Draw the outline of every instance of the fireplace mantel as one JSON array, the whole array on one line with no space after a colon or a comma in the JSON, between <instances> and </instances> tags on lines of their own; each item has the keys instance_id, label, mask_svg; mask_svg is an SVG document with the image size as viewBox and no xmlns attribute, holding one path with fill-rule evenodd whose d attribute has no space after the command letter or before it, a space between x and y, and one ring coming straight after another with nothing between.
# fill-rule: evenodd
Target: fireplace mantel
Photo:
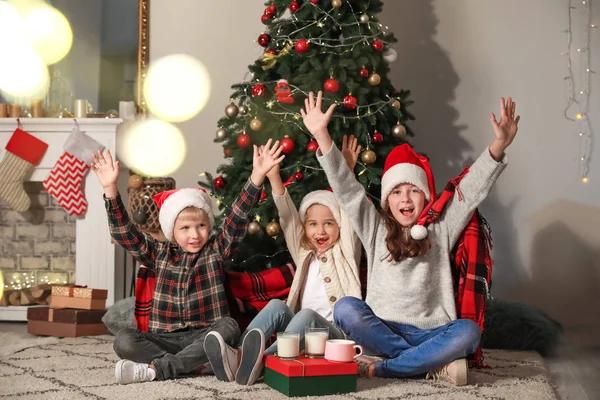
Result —
<instances>
[{"instance_id":1,"label":"fireplace mantel","mask_svg":"<svg viewBox=\"0 0 600 400\"><path fill-rule=\"evenodd\" d=\"M115 302L115 246L111 242L104 205L102 189L93 173L87 173L84 182L84 191L88 206L87 212L76 221L76 284L96 288L108 290L107 307ZM48 150L27 181L43 181L48 175L63 151L63 145L75 125L75 121L71 119L45 118L20 118L23 129L48 144ZM102 144L114 154L116 154L116 130L122 119L109 119L85 118L76 120L80 130ZM4 147L18 125L16 118L0 118L0 156L5 152ZM0 320L26 320L26 307L14 307L0 307Z\"/></svg>"}]
</instances>

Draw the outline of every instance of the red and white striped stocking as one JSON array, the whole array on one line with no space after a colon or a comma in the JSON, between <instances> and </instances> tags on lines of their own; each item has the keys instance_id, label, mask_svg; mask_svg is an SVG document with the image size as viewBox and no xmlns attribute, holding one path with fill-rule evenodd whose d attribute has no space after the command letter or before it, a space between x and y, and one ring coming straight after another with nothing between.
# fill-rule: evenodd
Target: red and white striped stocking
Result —
<instances>
[{"instance_id":1,"label":"red and white striped stocking","mask_svg":"<svg viewBox=\"0 0 600 400\"><path fill-rule=\"evenodd\" d=\"M97 154L98 151L103 151L104 146L89 136L83 133L74 127L71 134L68 138L63 147L65 151L58 160L47 178L43 181L43 186L46 191L57 200L60 205L71 215L81 215L85 213L87 209L87 202L82 191L82 183L92 161L92 154Z\"/></svg>"}]
</instances>

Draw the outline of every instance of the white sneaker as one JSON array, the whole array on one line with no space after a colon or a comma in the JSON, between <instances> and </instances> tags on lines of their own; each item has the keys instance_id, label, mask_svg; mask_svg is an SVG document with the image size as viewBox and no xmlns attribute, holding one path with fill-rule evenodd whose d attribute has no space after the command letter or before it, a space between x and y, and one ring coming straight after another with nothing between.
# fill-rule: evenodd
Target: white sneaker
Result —
<instances>
[{"instance_id":1,"label":"white sneaker","mask_svg":"<svg viewBox=\"0 0 600 400\"><path fill-rule=\"evenodd\" d=\"M467 385L468 377L468 366L466 358L462 358L454 361L440 368L430 372L426 375L426 379L430 379L443 380L452 384L456 386L463 386Z\"/></svg>"},{"instance_id":2,"label":"white sneaker","mask_svg":"<svg viewBox=\"0 0 600 400\"><path fill-rule=\"evenodd\" d=\"M156 371L150 368L148 364L138 363L128 360L122 360L118 361L115 367L115 377L118 384L127 384L139 382L146 382L154 380L156 377Z\"/></svg>"},{"instance_id":3,"label":"white sneaker","mask_svg":"<svg viewBox=\"0 0 600 400\"><path fill-rule=\"evenodd\" d=\"M204 342L204 349L216 377L221 381L230 382L234 381L239 366L238 361L238 350L227 345L221 335L215 331L211 331L206 335Z\"/></svg>"},{"instance_id":4,"label":"white sneaker","mask_svg":"<svg viewBox=\"0 0 600 400\"><path fill-rule=\"evenodd\" d=\"M235 378L237 384L244 385L253 385L261 375L263 368L263 358L265 346L265 342L264 333L259 328L254 328L247 333L242 342L242 353L240 365Z\"/></svg>"}]
</instances>

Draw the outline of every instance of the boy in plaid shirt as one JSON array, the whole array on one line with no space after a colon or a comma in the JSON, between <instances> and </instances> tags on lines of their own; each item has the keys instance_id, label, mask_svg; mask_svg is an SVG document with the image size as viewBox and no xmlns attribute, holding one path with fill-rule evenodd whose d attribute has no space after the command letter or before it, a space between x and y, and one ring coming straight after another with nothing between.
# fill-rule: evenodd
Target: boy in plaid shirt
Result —
<instances>
[{"instance_id":1,"label":"boy in plaid shirt","mask_svg":"<svg viewBox=\"0 0 600 400\"><path fill-rule=\"evenodd\" d=\"M117 189L119 162L114 162L110 153L94 155L91 166L103 188L111 236L141 264L157 277L150 311L148 332L124 328L116 335L114 346L116 354L122 359L116 363L115 376L119 384L178 378L198 374L208 361L204 348L204 340L209 331L218 331L227 343L232 344L238 340L240 333L236 321L229 317L229 309L224 284L225 276L222 266L223 260L229 257L233 245L244 238L251 208L259 201L263 181L268 171L284 159L278 140L272 147L270 139L260 152L254 145L253 168L251 175L222 225L213 236L209 237L214 221L210 198L201 188L186 188L164 192L154 196L160 210L159 218L162 230L169 242L159 241L142 232L130 221ZM244 340L256 341L256 348L265 342L263 333L256 330ZM257 353L255 363L261 362Z\"/></svg>"}]
</instances>

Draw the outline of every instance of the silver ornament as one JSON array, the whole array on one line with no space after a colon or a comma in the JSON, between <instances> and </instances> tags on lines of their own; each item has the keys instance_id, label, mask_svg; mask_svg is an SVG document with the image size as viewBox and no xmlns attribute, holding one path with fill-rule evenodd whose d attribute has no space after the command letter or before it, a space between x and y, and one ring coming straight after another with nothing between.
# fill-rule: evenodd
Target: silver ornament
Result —
<instances>
[{"instance_id":1,"label":"silver ornament","mask_svg":"<svg viewBox=\"0 0 600 400\"><path fill-rule=\"evenodd\" d=\"M216 139L220 140L224 140L227 136L226 131L224 129L220 128L216 131Z\"/></svg>"},{"instance_id":2,"label":"silver ornament","mask_svg":"<svg viewBox=\"0 0 600 400\"><path fill-rule=\"evenodd\" d=\"M239 114L243 116L248 114L249 110L247 106L245 105L241 105L237 108L239 108Z\"/></svg>"},{"instance_id":3,"label":"silver ornament","mask_svg":"<svg viewBox=\"0 0 600 400\"><path fill-rule=\"evenodd\" d=\"M235 118L238 114L239 110L237 106L234 104L229 104L225 109L225 115L230 118Z\"/></svg>"},{"instance_id":4,"label":"silver ornament","mask_svg":"<svg viewBox=\"0 0 600 400\"><path fill-rule=\"evenodd\" d=\"M392 48L387 48L383 55L383 57L386 61L390 62L394 62L397 58L397 52Z\"/></svg>"},{"instance_id":5,"label":"silver ornament","mask_svg":"<svg viewBox=\"0 0 600 400\"><path fill-rule=\"evenodd\" d=\"M401 138L405 136L407 132L405 127L401 124L397 124L392 127L392 135L397 138Z\"/></svg>"},{"instance_id":6,"label":"silver ornament","mask_svg":"<svg viewBox=\"0 0 600 400\"><path fill-rule=\"evenodd\" d=\"M248 232L253 235L254 235L258 234L261 230L261 225L256 221L254 221L250 223L248 227Z\"/></svg>"},{"instance_id":7,"label":"silver ornament","mask_svg":"<svg viewBox=\"0 0 600 400\"><path fill-rule=\"evenodd\" d=\"M360 17L360 22L363 23L368 23L369 21L369 16L366 14L362 14Z\"/></svg>"}]
</instances>

